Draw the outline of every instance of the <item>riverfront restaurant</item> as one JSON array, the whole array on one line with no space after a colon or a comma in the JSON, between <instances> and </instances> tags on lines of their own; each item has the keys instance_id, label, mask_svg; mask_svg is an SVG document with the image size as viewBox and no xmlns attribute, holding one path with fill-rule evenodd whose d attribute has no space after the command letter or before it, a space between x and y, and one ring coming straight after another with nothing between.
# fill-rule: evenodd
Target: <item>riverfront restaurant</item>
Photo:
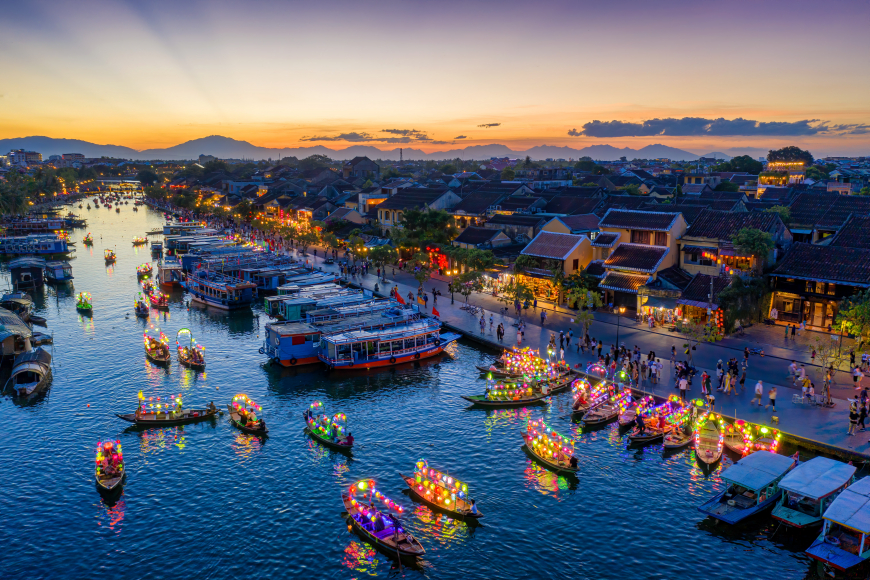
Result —
<instances>
[{"instance_id":1,"label":"riverfront restaurant","mask_svg":"<svg viewBox=\"0 0 870 580\"><path fill-rule=\"evenodd\" d=\"M563 272L566 277L576 272L582 271L591 260L592 252L589 238L584 235L579 235L542 231L522 250L521 255L529 256L537 259L537 267L526 268L523 272L517 274L517 278L531 288L536 298L549 300L557 303L561 301L559 290L552 282L553 270L557 268Z\"/></svg>"},{"instance_id":2,"label":"riverfront restaurant","mask_svg":"<svg viewBox=\"0 0 870 580\"><path fill-rule=\"evenodd\" d=\"M870 287L870 248L860 248L835 245L823 246L807 243L795 243L771 275L773 295L769 316L781 323L796 324L805 321L811 328L829 330L833 327L841 301ZM845 238L837 239L839 235L832 240L831 245L840 242L861 243Z\"/></svg>"}]
</instances>

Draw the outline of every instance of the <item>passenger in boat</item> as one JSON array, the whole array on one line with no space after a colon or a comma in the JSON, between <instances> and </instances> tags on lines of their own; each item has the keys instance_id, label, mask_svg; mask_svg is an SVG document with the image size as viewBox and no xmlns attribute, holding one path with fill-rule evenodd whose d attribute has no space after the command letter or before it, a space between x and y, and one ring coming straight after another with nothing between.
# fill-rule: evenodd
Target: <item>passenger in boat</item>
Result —
<instances>
[{"instance_id":1,"label":"passenger in boat","mask_svg":"<svg viewBox=\"0 0 870 580\"><path fill-rule=\"evenodd\" d=\"M576 457L572 455L569 460L569 464L572 469L576 469L577 467L578 461Z\"/></svg>"},{"instance_id":2,"label":"passenger in boat","mask_svg":"<svg viewBox=\"0 0 870 580\"><path fill-rule=\"evenodd\" d=\"M350 432L349 432L343 443L343 444L348 446L352 446L354 442L354 438Z\"/></svg>"},{"instance_id":3,"label":"passenger in boat","mask_svg":"<svg viewBox=\"0 0 870 580\"><path fill-rule=\"evenodd\" d=\"M646 427L645 422L641 414L638 414L635 419L635 423L637 427L637 435L643 435L645 431Z\"/></svg>"},{"instance_id":4,"label":"passenger in boat","mask_svg":"<svg viewBox=\"0 0 870 580\"><path fill-rule=\"evenodd\" d=\"M666 426L666 420L664 415L659 415L658 420L658 427L660 430L664 430Z\"/></svg>"},{"instance_id":5,"label":"passenger in boat","mask_svg":"<svg viewBox=\"0 0 870 580\"><path fill-rule=\"evenodd\" d=\"M469 510L471 514L476 515L479 513L476 507L476 500L471 500L471 506Z\"/></svg>"},{"instance_id":6,"label":"passenger in boat","mask_svg":"<svg viewBox=\"0 0 870 580\"><path fill-rule=\"evenodd\" d=\"M212 400L210 403L207 408L208 408L209 412L214 413L218 412L217 411L217 409L215 405Z\"/></svg>"},{"instance_id":7,"label":"passenger in boat","mask_svg":"<svg viewBox=\"0 0 870 580\"><path fill-rule=\"evenodd\" d=\"M578 393L575 399L575 401L572 407L573 410L579 410L580 407L588 404L588 401L585 396L585 392L581 390Z\"/></svg>"},{"instance_id":8,"label":"passenger in boat","mask_svg":"<svg viewBox=\"0 0 870 580\"><path fill-rule=\"evenodd\" d=\"M259 422L255 413L252 412L248 414L248 420L245 426L251 429L255 429L259 427Z\"/></svg>"},{"instance_id":9,"label":"passenger in boat","mask_svg":"<svg viewBox=\"0 0 870 580\"><path fill-rule=\"evenodd\" d=\"M386 526L383 519L383 516L379 513L375 515L373 523L373 531L377 533L384 530Z\"/></svg>"}]
</instances>

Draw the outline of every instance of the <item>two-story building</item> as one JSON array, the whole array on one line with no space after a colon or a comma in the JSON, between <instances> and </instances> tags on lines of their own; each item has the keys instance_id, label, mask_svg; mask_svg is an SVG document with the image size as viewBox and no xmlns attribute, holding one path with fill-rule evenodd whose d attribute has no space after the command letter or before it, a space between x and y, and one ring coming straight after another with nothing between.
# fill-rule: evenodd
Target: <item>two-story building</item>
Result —
<instances>
[{"instance_id":1,"label":"two-story building","mask_svg":"<svg viewBox=\"0 0 870 580\"><path fill-rule=\"evenodd\" d=\"M377 180L380 176L380 168L378 164L364 156L358 156L349 161L345 162L342 166L342 176L346 179L364 179Z\"/></svg>"},{"instance_id":2,"label":"two-story building","mask_svg":"<svg viewBox=\"0 0 870 580\"><path fill-rule=\"evenodd\" d=\"M563 299L559 294L559 289L553 285L552 280L555 271L562 271L566 277L572 274L582 272L590 262L592 254L589 237L580 235L542 231L521 251L521 255L528 256L536 259L536 265L517 273L518 280L531 287L536 297L560 303Z\"/></svg>"},{"instance_id":3,"label":"two-story building","mask_svg":"<svg viewBox=\"0 0 870 580\"><path fill-rule=\"evenodd\" d=\"M452 241L452 245L463 248L470 249L491 249L510 245L513 241L503 231L481 227L468 226Z\"/></svg>"},{"instance_id":4,"label":"two-story building","mask_svg":"<svg viewBox=\"0 0 870 580\"><path fill-rule=\"evenodd\" d=\"M445 190L425 188L406 188L388 198L383 202L375 206L377 212L379 225L387 231L397 227L401 227L401 220L404 212L410 209L421 210L449 210L462 200L451 190Z\"/></svg>"}]
</instances>

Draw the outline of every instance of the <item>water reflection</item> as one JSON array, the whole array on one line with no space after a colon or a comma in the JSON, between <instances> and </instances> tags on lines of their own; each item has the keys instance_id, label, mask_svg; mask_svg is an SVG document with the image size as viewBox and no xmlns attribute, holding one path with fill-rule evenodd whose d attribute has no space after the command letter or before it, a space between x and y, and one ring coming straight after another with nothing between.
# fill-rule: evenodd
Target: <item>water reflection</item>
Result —
<instances>
[{"instance_id":1,"label":"water reflection","mask_svg":"<svg viewBox=\"0 0 870 580\"><path fill-rule=\"evenodd\" d=\"M125 517L127 506L122 494L119 498L111 499L106 497L102 497L98 507L99 508L97 520L97 526L104 528L116 533L120 533L121 529L121 525Z\"/></svg>"},{"instance_id":2,"label":"water reflection","mask_svg":"<svg viewBox=\"0 0 870 580\"><path fill-rule=\"evenodd\" d=\"M377 576L377 569L379 565L381 556L375 549L359 540L352 540L344 550L342 562L343 566L351 570L371 576Z\"/></svg>"},{"instance_id":3,"label":"water reflection","mask_svg":"<svg viewBox=\"0 0 870 580\"><path fill-rule=\"evenodd\" d=\"M572 475L566 476L556 474L545 467L530 459L526 459L526 467L523 472L526 483L526 487L537 491L546 496L558 497L567 491L572 491L576 489L578 481L577 477Z\"/></svg>"},{"instance_id":4,"label":"water reflection","mask_svg":"<svg viewBox=\"0 0 870 580\"><path fill-rule=\"evenodd\" d=\"M465 522L451 518L444 514L432 510L424 505L418 505L412 513L419 523L425 524L425 527L418 527L418 532L419 538L422 542L424 538L430 538L445 546L458 543L467 538L469 527Z\"/></svg>"},{"instance_id":5,"label":"water reflection","mask_svg":"<svg viewBox=\"0 0 870 580\"><path fill-rule=\"evenodd\" d=\"M187 444L187 437L182 426L154 428L143 430L134 426L130 428L139 434L139 449L144 456L153 455L169 450L179 449L180 450L185 448Z\"/></svg>"},{"instance_id":6,"label":"water reflection","mask_svg":"<svg viewBox=\"0 0 870 580\"><path fill-rule=\"evenodd\" d=\"M237 430L237 431L231 447L238 458L244 460L248 460L259 454L268 438L247 434Z\"/></svg>"}]
</instances>

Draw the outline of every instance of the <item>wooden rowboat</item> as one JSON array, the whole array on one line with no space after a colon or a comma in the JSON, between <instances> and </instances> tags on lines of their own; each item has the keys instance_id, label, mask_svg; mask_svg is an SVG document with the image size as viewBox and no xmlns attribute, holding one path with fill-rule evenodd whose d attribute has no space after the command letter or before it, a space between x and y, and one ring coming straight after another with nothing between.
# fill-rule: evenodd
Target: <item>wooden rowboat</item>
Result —
<instances>
[{"instance_id":1,"label":"wooden rowboat","mask_svg":"<svg viewBox=\"0 0 870 580\"><path fill-rule=\"evenodd\" d=\"M657 427L647 427L643 434L637 434L637 432L632 432L628 437L630 444L637 445L646 444L661 440L673 430L673 425L668 425L664 430Z\"/></svg>"},{"instance_id":2,"label":"wooden rowboat","mask_svg":"<svg viewBox=\"0 0 870 580\"><path fill-rule=\"evenodd\" d=\"M513 407L529 405L548 404L546 398L550 395L538 394L532 397L515 400L487 400L484 395L462 396L462 398L472 403L473 405L489 407Z\"/></svg>"},{"instance_id":3,"label":"wooden rowboat","mask_svg":"<svg viewBox=\"0 0 870 580\"><path fill-rule=\"evenodd\" d=\"M696 428L695 437L695 442L696 454L699 460L708 465L712 465L720 460L724 445L718 426L715 420L707 418Z\"/></svg>"},{"instance_id":4,"label":"wooden rowboat","mask_svg":"<svg viewBox=\"0 0 870 580\"><path fill-rule=\"evenodd\" d=\"M229 417L230 421L235 427L243 432L254 435L263 436L268 436L268 429L266 426L264 421L260 420L260 428L254 429L248 427L241 422L241 416L231 405L227 405L229 413Z\"/></svg>"},{"instance_id":5,"label":"wooden rowboat","mask_svg":"<svg viewBox=\"0 0 870 580\"><path fill-rule=\"evenodd\" d=\"M602 425L614 420L619 416L620 409L617 401L606 401L590 409L589 409L583 417L583 423L587 426L595 426Z\"/></svg>"},{"instance_id":6,"label":"wooden rowboat","mask_svg":"<svg viewBox=\"0 0 870 580\"><path fill-rule=\"evenodd\" d=\"M725 433L724 438L724 444L727 449L738 455L742 456L746 454L747 446L743 434L732 427L732 428Z\"/></svg>"},{"instance_id":7,"label":"wooden rowboat","mask_svg":"<svg viewBox=\"0 0 870 580\"><path fill-rule=\"evenodd\" d=\"M692 444L694 440L694 433L690 432L687 436L681 429L676 429L664 437L663 442L665 450L675 450L680 449Z\"/></svg>"},{"instance_id":8,"label":"wooden rowboat","mask_svg":"<svg viewBox=\"0 0 870 580\"><path fill-rule=\"evenodd\" d=\"M97 450L97 459L95 467L95 480L98 491L104 494L110 494L114 492L118 492L122 489L126 474L125 465L123 460L123 456L120 451L120 443L118 440L116 449L112 449L113 445L110 441L106 443L106 453L110 452L119 459L116 473L105 473L102 464L104 460L103 451L99 444Z\"/></svg>"},{"instance_id":9,"label":"wooden rowboat","mask_svg":"<svg viewBox=\"0 0 870 580\"><path fill-rule=\"evenodd\" d=\"M185 351L183 347L179 347L177 350L178 360L181 365L194 370L205 371L205 362L203 358L201 361L194 361Z\"/></svg>"},{"instance_id":10,"label":"wooden rowboat","mask_svg":"<svg viewBox=\"0 0 870 580\"><path fill-rule=\"evenodd\" d=\"M418 489L415 478L400 474L402 478L408 486L411 497L416 501L418 501L437 511L447 514L455 518L465 520L478 520L484 516L479 510L477 514L470 513L470 503L457 499L455 503L456 509L450 509L429 500ZM459 505L462 501L462 506Z\"/></svg>"},{"instance_id":11,"label":"wooden rowboat","mask_svg":"<svg viewBox=\"0 0 870 580\"><path fill-rule=\"evenodd\" d=\"M322 436L308 426L305 427L305 432L316 441L334 450L348 453L352 451L353 445L346 445L335 442Z\"/></svg>"},{"instance_id":12,"label":"wooden rowboat","mask_svg":"<svg viewBox=\"0 0 870 580\"><path fill-rule=\"evenodd\" d=\"M425 551L421 543L398 524L398 528L392 525L379 532L373 530L370 523L361 523L362 516L357 506L352 503L352 499L348 494L342 493L342 500L348 515L347 521L355 532L366 541L383 550L386 554L394 557L417 558L424 555ZM394 524L399 523L393 516L389 516Z\"/></svg>"},{"instance_id":13,"label":"wooden rowboat","mask_svg":"<svg viewBox=\"0 0 870 580\"><path fill-rule=\"evenodd\" d=\"M475 366L480 372L482 374L492 374L492 377L497 378L518 378L522 376L521 374L517 373L513 373L502 370L492 370L486 367L480 366Z\"/></svg>"},{"instance_id":14,"label":"wooden rowboat","mask_svg":"<svg viewBox=\"0 0 870 580\"><path fill-rule=\"evenodd\" d=\"M531 437L524 433L523 438L525 442L522 448L532 459L556 473L569 474L574 474L578 471L578 467L572 467L568 464L551 462L551 460L545 459L534 452L530 443Z\"/></svg>"},{"instance_id":15,"label":"wooden rowboat","mask_svg":"<svg viewBox=\"0 0 870 580\"><path fill-rule=\"evenodd\" d=\"M146 357L156 364L165 366L168 365L171 359L168 348L149 348L146 344L145 349Z\"/></svg>"},{"instance_id":16,"label":"wooden rowboat","mask_svg":"<svg viewBox=\"0 0 870 580\"><path fill-rule=\"evenodd\" d=\"M133 423L138 426L149 427L172 426L188 424L194 423L213 418L217 415L217 408L213 409L189 409L176 412L144 413L137 418L135 414L116 414L117 418Z\"/></svg>"}]
</instances>

